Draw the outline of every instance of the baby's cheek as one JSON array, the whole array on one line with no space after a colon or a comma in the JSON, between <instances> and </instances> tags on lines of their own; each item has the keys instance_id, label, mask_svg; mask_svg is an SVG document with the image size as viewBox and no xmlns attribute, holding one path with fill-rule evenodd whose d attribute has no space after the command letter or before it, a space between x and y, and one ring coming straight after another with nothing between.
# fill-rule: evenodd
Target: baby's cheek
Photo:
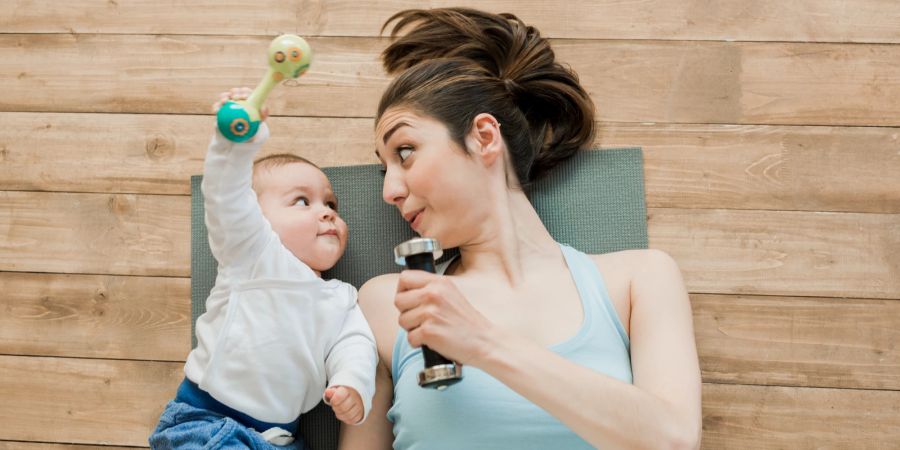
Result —
<instances>
[{"instance_id":1,"label":"baby's cheek","mask_svg":"<svg viewBox=\"0 0 900 450\"><path fill-rule=\"evenodd\" d=\"M293 250L301 250L309 246L314 240L318 232L318 229L314 223L306 223L306 221L294 221L286 226L283 234L280 234L283 241L287 241L288 245Z\"/></svg>"}]
</instances>

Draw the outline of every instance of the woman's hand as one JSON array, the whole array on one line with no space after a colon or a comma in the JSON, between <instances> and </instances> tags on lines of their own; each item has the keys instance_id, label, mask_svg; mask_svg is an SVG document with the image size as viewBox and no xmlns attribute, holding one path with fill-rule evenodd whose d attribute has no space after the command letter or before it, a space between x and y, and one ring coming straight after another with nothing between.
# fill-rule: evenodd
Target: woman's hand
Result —
<instances>
[{"instance_id":1,"label":"woman's hand","mask_svg":"<svg viewBox=\"0 0 900 450\"><path fill-rule=\"evenodd\" d=\"M479 359L486 355L491 346L491 341L496 331L496 327L471 305L450 278L418 270L405 270L400 274L394 303L400 314L398 320L399 325L407 331L410 345L414 347L425 345L449 359L465 365L478 365Z\"/></svg>"},{"instance_id":2,"label":"woman's hand","mask_svg":"<svg viewBox=\"0 0 900 450\"><path fill-rule=\"evenodd\" d=\"M252 90L248 87L242 87L240 88L233 88L226 92L220 93L218 101L212 105L212 113L216 115L223 104L228 101L239 101L246 100L252 94ZM264 106L260 110L260 120L265 121L269 115L269 108Z\"/></svg>"}]
</instances>

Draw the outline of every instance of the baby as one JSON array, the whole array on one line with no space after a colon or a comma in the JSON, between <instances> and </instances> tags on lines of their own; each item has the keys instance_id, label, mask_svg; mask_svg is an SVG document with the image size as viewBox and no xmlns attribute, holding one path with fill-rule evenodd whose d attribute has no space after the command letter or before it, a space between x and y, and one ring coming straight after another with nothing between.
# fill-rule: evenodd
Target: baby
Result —
<instances>
[{"instance_id":1,"label":"baby","mask_svg":"<svg viewBox=\"0 0 900 450\"><path fill-rule=\"evenodd\" d=\"M268 128L263 121L253 141L233 144L216 131L206 156L202 186L210 246L218 264L218 276L206 303L207 310L196 322L197 347L190 352L184 369L186 376L173 400L168 404L149 440L152 448L171 448L209 445L257 448L308 448L296 434L300 416L324 399L333 409L337 418L347 424L363 423L371 407L377 358L374 338L356 302L356 288L338 280L323 280L320 273L334 266L346 248L348 228L337 212L337 200L326 175L313 164L295 155L278 155L253 162L254 156L268 136ZM215 112L225 101L246 99L251 90L243 88L224 93L213 107Z\"/></svg>"}]
</instances>

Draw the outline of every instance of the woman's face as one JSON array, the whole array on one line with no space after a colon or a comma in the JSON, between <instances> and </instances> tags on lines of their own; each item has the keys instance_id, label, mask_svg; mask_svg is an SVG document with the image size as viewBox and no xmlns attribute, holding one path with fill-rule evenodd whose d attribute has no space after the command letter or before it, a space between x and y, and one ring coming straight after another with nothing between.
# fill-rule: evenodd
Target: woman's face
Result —
<instances>
[{"instance_id":1,"label":"woman's face","mask_svg":"<svg viewBox=\"0 0 900 450\"><path fill-rule=\"evenodd\" d=\"M388 203L396 206L401 214L421 236L435 238L446 248L456 247L476 237L490 210L490 204L483 191L485 171L478 158L469 155L451 140L447 127L439 121L404 108L390 108L384 113L376 126L375 135L376 153L384 167L383 199Z\"/></svg>"}]
</instances>

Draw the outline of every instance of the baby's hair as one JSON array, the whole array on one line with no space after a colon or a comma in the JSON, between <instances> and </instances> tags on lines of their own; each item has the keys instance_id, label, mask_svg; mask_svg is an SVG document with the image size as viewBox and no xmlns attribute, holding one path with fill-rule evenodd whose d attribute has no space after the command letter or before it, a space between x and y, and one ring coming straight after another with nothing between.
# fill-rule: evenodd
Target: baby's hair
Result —
<instances>
[{"instance_id":1,"label":"baby's hair","mask_svg":"<svg viewBox=\"0 0 900 450\"><path fill-rule=\"evenodd\" d=\"M297 163L310 165L320 170L321 168L307 159L297 155L288 153L279 153L270 155L257 159L253 164L253 185L254 189L259 195L257 179L257 174L262 171L272 169L278 167Z\"/></svg>"},{"instance_id":2,"label":"baby's hair","mask_svg":"<svg viewBox=\"0 0 900 450\"><path fill-rule=\"evenodd\" d=\"M594 137L594 105L589 95L579 83L576 74L556 61L554 52L538 30L511 14L493 14L466 8L441 8L428 10L413 9L399 12L385 22L382 32L394 21L390 37L395 38L401 31L408 31L382 52L383 65L389 74L400 73L384 92L377 111L376 123L389 107L406 107L441 121L448 129L453 140L465 150L464 137L471 129L476 115L489 112L502 124L501 133L508 147L518 184L525 188L559 163L592 144Z\"/></svg>"},{"instance_id":3,"label":"baby's hair","mask_svg":"<svg viewBox=\"0 0 900 450\"><path fill-rule=\"evenodd\" d=\"M308 164L320 169L317 165L307 159L297 155L288 153L280 153L266 156L255 160L253 166L254 170L265 169L269 169L293 163L303 163Z\"/></svg>"}]
</instances>

